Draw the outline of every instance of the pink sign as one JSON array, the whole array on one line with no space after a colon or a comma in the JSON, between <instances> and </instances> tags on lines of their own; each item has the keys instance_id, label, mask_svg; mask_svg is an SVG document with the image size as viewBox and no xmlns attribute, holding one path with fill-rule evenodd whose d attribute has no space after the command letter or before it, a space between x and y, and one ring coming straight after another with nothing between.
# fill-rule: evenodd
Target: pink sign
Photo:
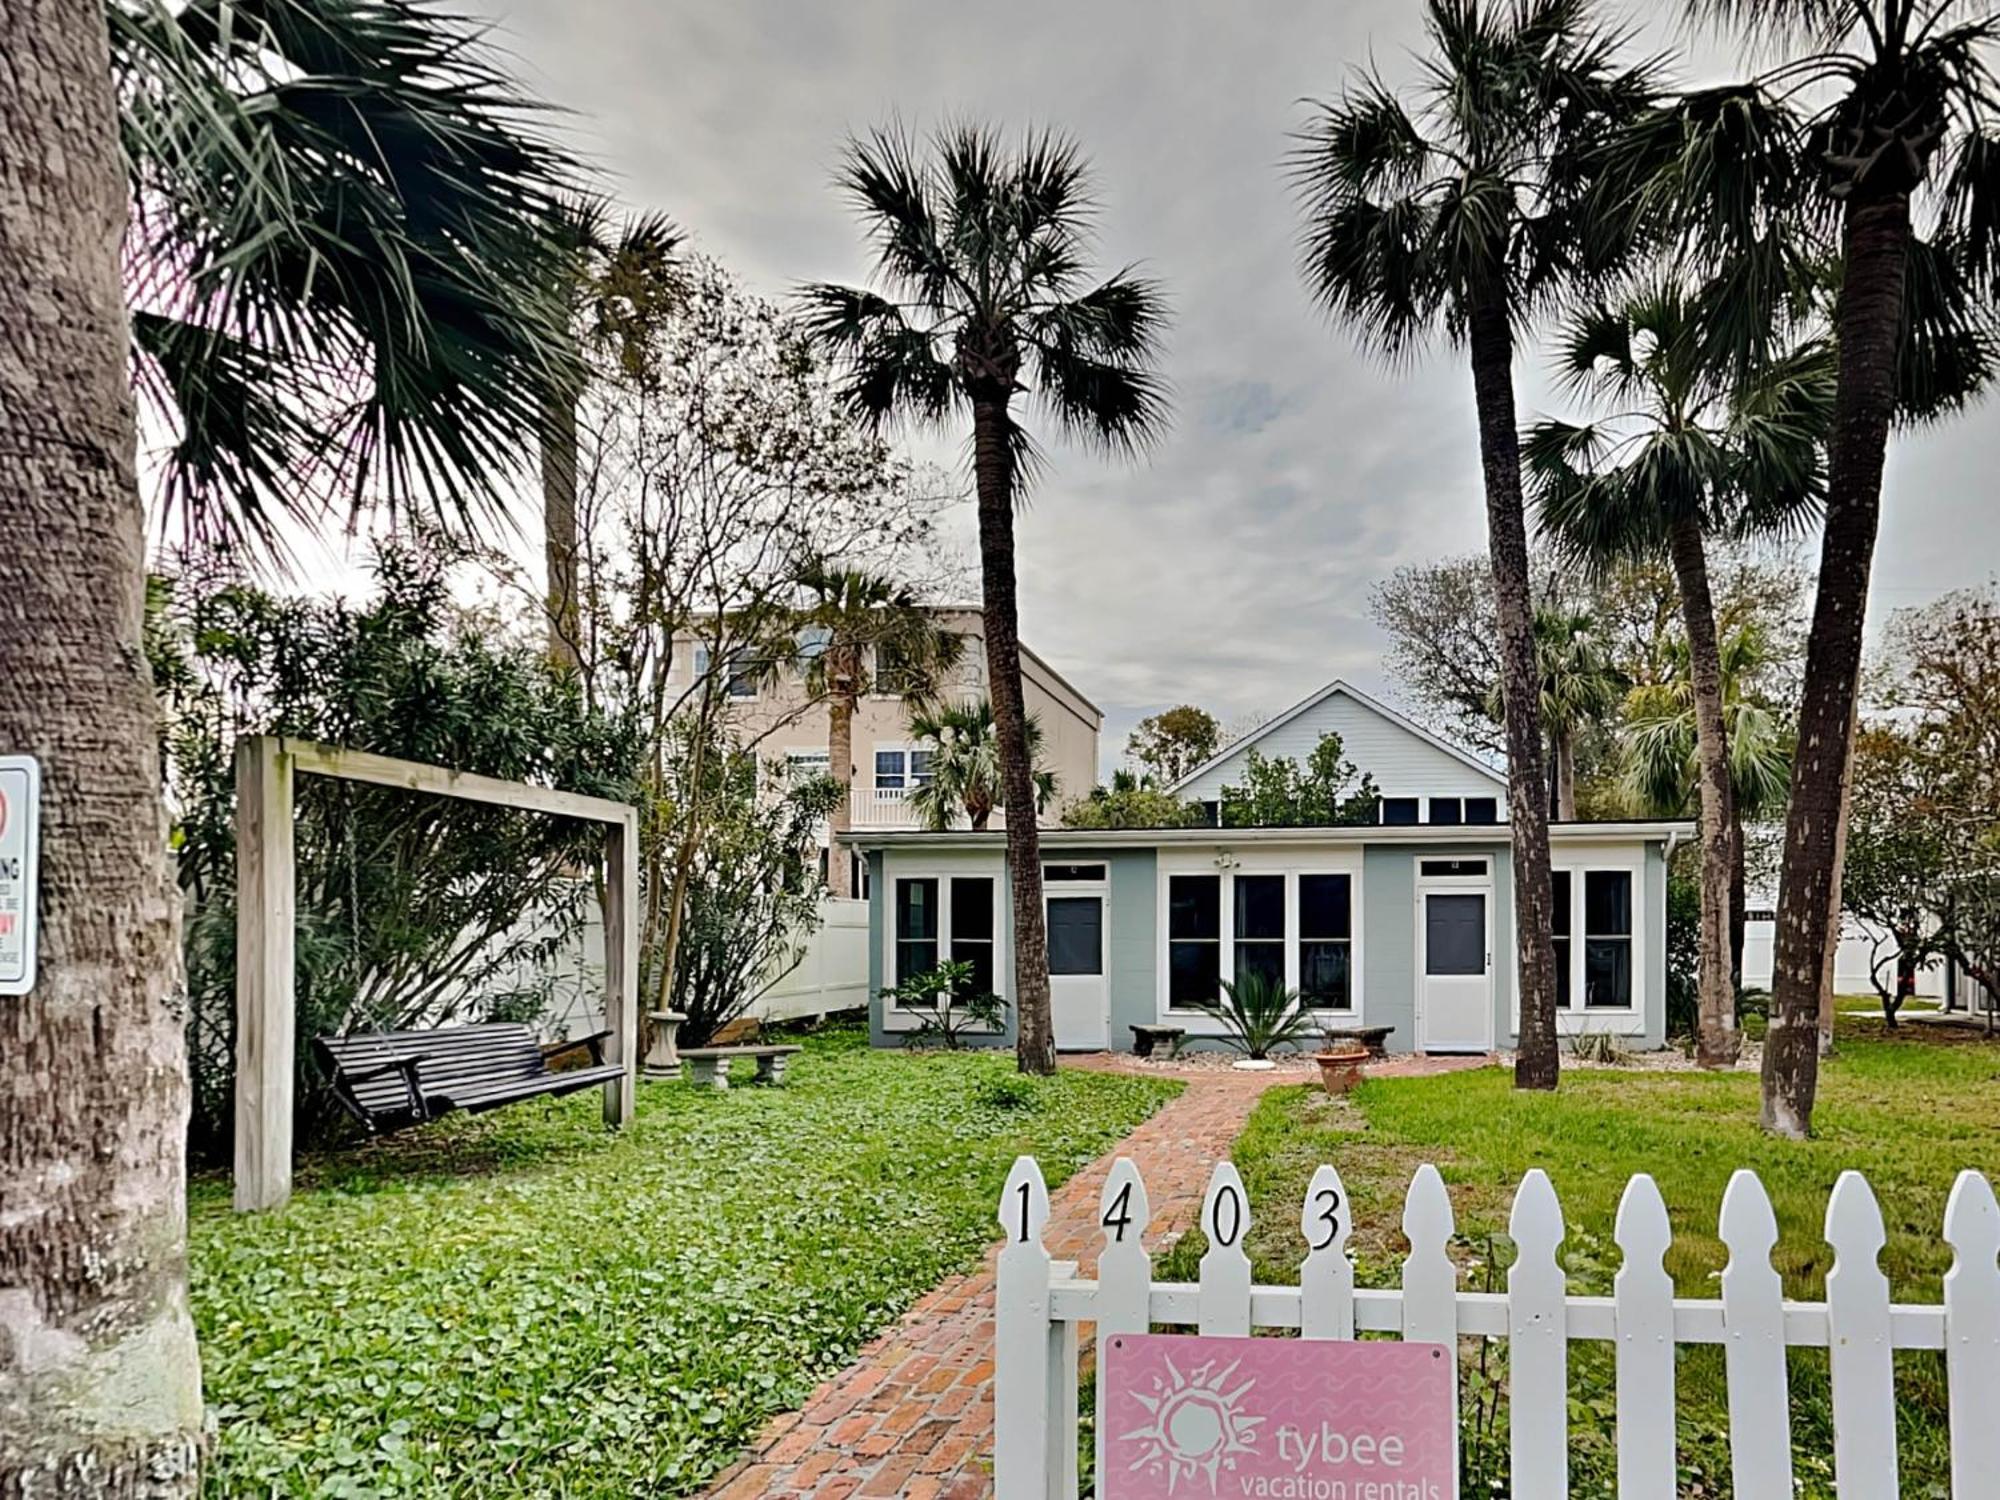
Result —
<instances>
[{"instance_id":1,"label":"pink sign","mask_svg":"<svg viewBox=\"0 0 2000 1500\"><path fill-rule=\"evenodd\" d=\"M1110 1339L1097 1417L1106 1441L1097 1493L1105 1500L1201 1500L1214 1495L1253 1500L1454 1500L1457 1495L1457 1421L1451 1351L1438 1344L1121 1334Z\"/></svg>"}]
</instances>

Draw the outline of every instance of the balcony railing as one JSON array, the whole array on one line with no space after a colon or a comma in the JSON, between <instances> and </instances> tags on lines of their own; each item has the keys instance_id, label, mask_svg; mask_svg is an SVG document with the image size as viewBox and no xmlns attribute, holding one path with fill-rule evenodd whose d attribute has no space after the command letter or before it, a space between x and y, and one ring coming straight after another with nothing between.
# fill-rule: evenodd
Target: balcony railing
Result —
<instances>
[{"instance_id":1,"label":"balcony railing","mask_svg":"<svg viewBox=\"0 0 2000 1500\"><path fill-rule=\"evenodd\" d=\"M850 821L854 828L914 828L921 825L921 820L909 801L911 789L906 787L876 787L857 785L851 790Z\"/></svg>"}]
</instances>

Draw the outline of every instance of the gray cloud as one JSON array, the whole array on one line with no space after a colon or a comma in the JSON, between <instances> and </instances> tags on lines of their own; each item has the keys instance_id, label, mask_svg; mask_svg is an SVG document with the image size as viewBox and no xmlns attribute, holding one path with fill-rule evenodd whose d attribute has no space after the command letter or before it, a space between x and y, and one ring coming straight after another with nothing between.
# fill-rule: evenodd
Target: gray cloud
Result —
<instances>
[{"instance_id":1,"label":"gray cloud","mask_svg":"<svg viewBox=\"0 0 2000 1500\"><path fill-rule=\"evenodd\" d=\"M827 184L846 134L896 117L920 127L954 116L1065 126L1081 139L1097 167L1105 264L1141 263L1169 289L1177 312L1166 369L1178 394L1176 426L1144 464L1122 465L1048 441L1051 467L1021 520L1021 589L1027 638L1107 710L1107 762L1136 718L1175 701L1200 701L1225 718L1281 708L1336 673L1382 688L1368 586L1399 563L1479 549L1484 531L1468 373L1445 351L1397 372L1367 358L1311 309L1294 271L1294 218L1280 165L1302 96L1327 95L1372 55L1393 77L1419 39L1414 0L1218 5L1182 0L1017 0L1003 7L952 0L486 0L530 84L573 112L576 142L606 164L630 203L668 211L755 286L776 296L804 279L862 279L868 269L854 224ZM1986 578L2000 558L1987 508L2000 453L1990 409L1897 443L1877 569L1877 613ZM1556 405L1531 358L1521 373L1524 414ZM1711 46L1698 59L1708 73L1728 62Z\"/></svg>"}]
</instances>

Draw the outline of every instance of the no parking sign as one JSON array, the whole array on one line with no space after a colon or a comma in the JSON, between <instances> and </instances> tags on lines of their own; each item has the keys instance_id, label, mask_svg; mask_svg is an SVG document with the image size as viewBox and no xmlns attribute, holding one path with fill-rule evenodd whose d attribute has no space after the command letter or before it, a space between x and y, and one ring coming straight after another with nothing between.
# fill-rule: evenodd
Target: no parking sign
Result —
<instances>
[{"instance_id":1,"label":"no parking sign","mask_svg":"<svg viewBox=\"0 0 2000 1500\"><path fill-rule=\"evenodd\" d=\"M0 995L16 996L28 993L36 978L39 789L39 762L29 756L0 756Z\"/></svg>"}]
</instances>

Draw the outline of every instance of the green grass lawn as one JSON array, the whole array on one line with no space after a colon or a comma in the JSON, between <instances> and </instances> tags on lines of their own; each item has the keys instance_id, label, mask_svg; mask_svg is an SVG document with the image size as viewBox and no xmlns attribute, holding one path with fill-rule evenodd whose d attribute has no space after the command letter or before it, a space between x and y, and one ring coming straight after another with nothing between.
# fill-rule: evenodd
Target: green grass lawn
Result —
<instances>
[{"instance_id":1,"label":"green grass lawn","mask_svg":"<svg viewBox=\"0 0 2000 1500\"><path fill-rule=\"evenodd\" d=\"M1735 1167L1754 1167L1770 1192L1782 1232L1775 1258L1791 1297L1820 1297L1831 1256L1821 1239L1826 1195L1841 1169L1860 1168L1877 1191L1889 1236L1883 1263L1899 1301L1938 1301L1951 1254L1940 1238L1944 1201L1957 1171L1970 1166L2000 1176L2000 1045L1888 1039L1879 1024L1843 1014L1840 1053L1825 1069L1812 1142L1773 1142L1758 1131L1756 1077L1571 1070L1555 1095L1516 1094L1502 1070L1365 1083L1347 1103L1298 1087L1267 1094L1234 1150L1258 1218L1248 1243L1261 1280L1294 1281L1301 1252L1297 1211L1314 1166L1328 1160L1340 1169L1356 1213L1355 1249L1363 1285L1395 1285L1404 1246L1398 1227L1404 1190L1417 1163L1435 1161L1452 1189L1467 1287L1496 1289L1513 1252L1503 1236L1513 1187L1532 1165L1549 1171L1572 1231L1563 1251L1574 1293L1608 1293L1620 1259L1611 1235L1619 1196L1632 1172L1650 1171L1666 1199L1677 1237L1666 1262L1681 1295L1713 1297L1726 1253L1714 1233L1722 1192ZM1729 1494L1724 1391L1719 1350L1685 1349L1679 1359L1683 1494ZM1943 1364L1935 1354L1898 1355L1904 1497L1946 1494ZM1614 1494L1613 1390L1608 1346L1572 1344L1573 1494ZM1793 1355L1795 1444L1802 1495L1832 1495L1824 1356ZM1467 1494L1505 1492L1505 1415L1475 1364L1466 1399ZM1170 1253L1161 1275L1192 1280L1203 1245L1197 1232Z\"/></svg>"},{"instance_id":2,"label":"green grass lawn","mask_svg":"<svg viewBox=\"0 0 2000 1500\"><path fill-rule=\"evenodd\" d=\"M596 1094L444 1122L367 1149L305 1162L293 1204L265 1217L232 1216L224 1182L198 1182L191 1195L193 1294L208 1396L221 1428L209 1471L209 1494L235 1496L681 1495L698 1489L772 1413L791 1408L924 1290L971 1263L994 1235L996 1198L1015 1154L1032 1150L1053 1182L1096 1157L1180 1087L1165 1081L1068 1071L1051 1080L1018 1080L1010 1056L874 1054L855 1031L813 1038L785 1088L698 1092L679 1084L641 1084L637 1121L619 1137L602 1130Z\"/></svg>"}]
</instances>

